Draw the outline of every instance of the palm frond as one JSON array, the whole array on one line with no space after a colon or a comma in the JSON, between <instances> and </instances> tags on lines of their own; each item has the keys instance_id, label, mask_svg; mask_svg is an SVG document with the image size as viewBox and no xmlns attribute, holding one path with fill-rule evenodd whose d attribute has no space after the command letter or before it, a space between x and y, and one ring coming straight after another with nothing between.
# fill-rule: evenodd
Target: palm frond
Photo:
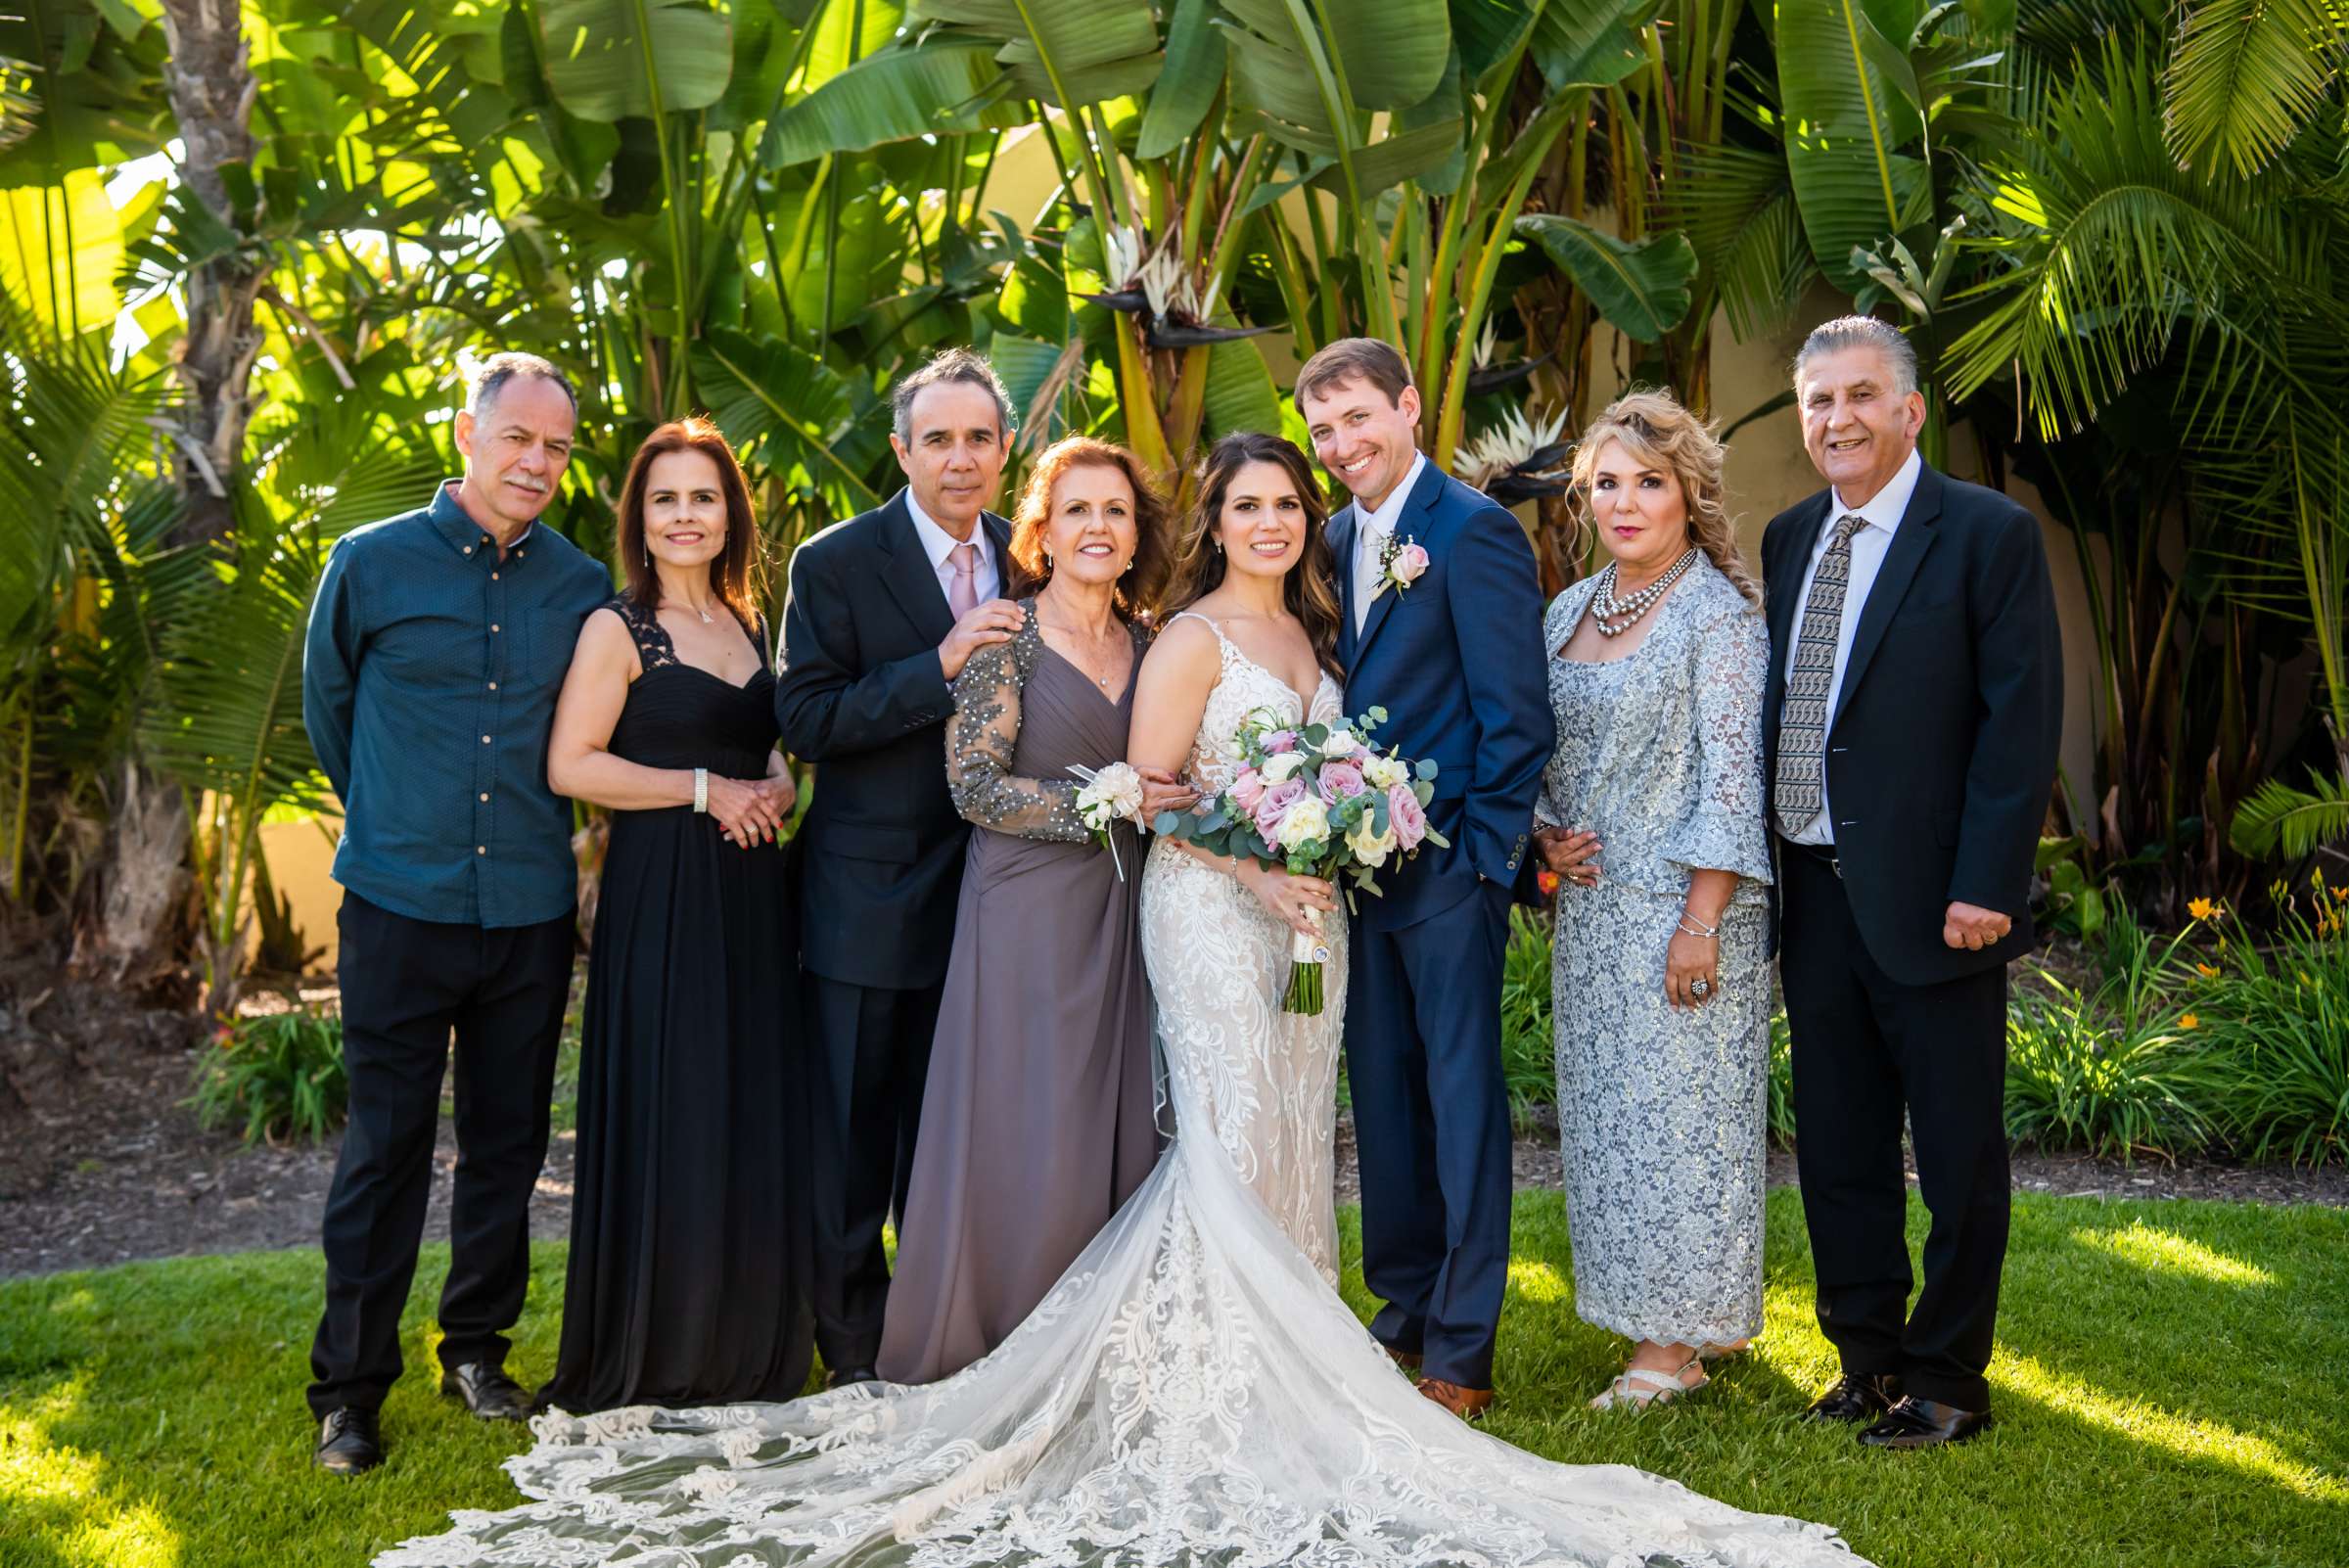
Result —
<instances>
[{"instance_id":1,"label":"palm frond","mask_svg":"<svg viewBox=\"0 0 2349 1568\"><path fill-rule=\"evenodd\" d=\"M2222 162L2239 176L2251 175L2274 161L2321 111L2349 34L2349 13L2338 0L2202 0L2186 11L2166 73L2167 144L2183 165L2213 173Z\"/></svg>"},{"instance_id":2,"label":"palm frond","mask_svg":"<svg viewBox=\"0 0 2349 1568\"><path fill-rule=\"evenodd\" d=\"M2280 850L2285 856L2296 859L2307 856L2326 845L2349 841L2349 779L2332 779L2312 771L2307 790L2297 789L2279 779L2268 779L2237 808L2229 834L2234 847L2242 854L2263 859Z\"/></svg>"}]
</instances>

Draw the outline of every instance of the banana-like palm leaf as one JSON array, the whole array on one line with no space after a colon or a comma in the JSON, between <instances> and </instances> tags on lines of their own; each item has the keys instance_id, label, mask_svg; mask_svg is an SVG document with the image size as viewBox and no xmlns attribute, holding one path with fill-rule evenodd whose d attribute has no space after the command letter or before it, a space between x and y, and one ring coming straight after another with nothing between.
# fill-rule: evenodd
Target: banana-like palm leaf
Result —
<instances>
[{"instance_id":1,"label":"banana-like palm leaf","mask_svg":"<svg viewBox=\"0 0 2349 1568\"><path fill-rule=\"evenodd\" d=\"M837 516L867 510L879 502L857 469L845 460L839 448L852 426L855 406L849 384L837 373L789 342L714 327L693 345L692 359L697 387L709 397L717 423L738 448L751 446L771 470L800 469L832 502Z\"/></svg>"},{"instance_id":2,"label":"banana-like palm leaf","mask_svg":"<svg viewBox=\"0 0 2349 1568\"><path fill-rule=\"evenodd\" d=\"M1882 11L1904 46L1919 16L1905 0L1783 0L1777 9L1776 55L1789 172L1802 221L1820 270L1839 288L1854 294L1866 283L1851 262L1855 249L1870 249L1930 215L1930 192L1925 163L1911 150L1924 125L1905 49L1895 45L1872 13Z\"/></svg>"},{"instance_id":3,"label":"banana-like palm leaf","mask_svg":"<svg viewBox=\"0 0 2349 1568\"><path fill-rule=\"evenodd\" d=\"M1660 233L1636 242L1626 242L1568 215L1543 213L1519 216L1514 231L1535 241L1556 265L1568 273L1608 322L1639 343L1655 343L1686 317L1690 302L1690 289L1698 270L1698 258L1686 236L1677 232Z\"/></svg>"},{"instance_id":4,"label":"banana-like palm leaf","mask_svg":"<svg viewBox=\"0 0 2349 1568\"><path fill-rule=\"evenodd\" d=\"M556 99L572 114L585 120L606 122L709 108L722 98L734 68L728 18L698 0L540 0L539 19L546 70Z\"/></svg>"},{"instance_id":5,"label":"banana-like palm leaf","mask_svg":"<svg viewBox=\"0 0 2349 1568\"><path fill-rule=\"evenodd\" d=\"M919 136L972 130L987 122L1011 123L1017 115L985 114L987 103L1006 85L988 43L898 45L854 64L784 109L769 123L760 156L770 168L813 160L829 152L859 151Z\"/></svg>"},{"instance_id":6,"label":"banana-like palm leaf","mask_svg":"<svg viewBox=\"0 0 2349 1568\"><path fill-rule=\"evenodd\" d=\"M918 0L918 18L951 24L956 31L939 36L941 44L957 37L990 40L1017 94L1072 110L1107 99L1147 90L1160 69L1158 23L1149 0Z\"/></svg>"}]
</instances>

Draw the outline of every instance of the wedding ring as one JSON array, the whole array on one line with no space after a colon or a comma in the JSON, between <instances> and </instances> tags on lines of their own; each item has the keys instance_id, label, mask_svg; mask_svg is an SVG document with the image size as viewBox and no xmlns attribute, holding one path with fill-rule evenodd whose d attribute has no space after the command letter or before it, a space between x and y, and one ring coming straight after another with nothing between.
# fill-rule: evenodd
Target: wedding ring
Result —
<instances>
[{"instance_id":1,"label":"wedding ring","mask_svg":"<svg viewBox=\"0 0 2349 1568\"><path fill-rule=\"evenodd\" d=\"M1691 994L1698 997L1708 996L1712 989L1710 982L1700 977L1691 982L1689 988Z\"/></svg>"}]
</instances>

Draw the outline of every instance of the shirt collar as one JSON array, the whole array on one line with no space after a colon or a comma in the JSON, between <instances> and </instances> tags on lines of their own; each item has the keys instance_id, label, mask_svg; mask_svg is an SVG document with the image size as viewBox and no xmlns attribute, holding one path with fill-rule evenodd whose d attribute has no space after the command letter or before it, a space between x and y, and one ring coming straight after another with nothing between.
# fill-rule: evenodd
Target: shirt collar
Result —
<instances>
[{"instance_id":1,"label":"shirt collar","mask_svg":"<svg viewBox=\"0 0 2349 1568\"><path fill-rule=\"evenodd\" d=\"M1425 453L1417 452L1408 470L1376 510L1360 512L1364 533L1373 531L1388 535L1395 532L1405 503L1417 484L1426 463Z\"/></svg>"},{"instance_id":2,"label":"shirt collar","mask_svg":"<svg viewBox=\"0 0 2349 1568\"><path fill-rule=\"evenodd\" d=\"M953 548L960 543L968 542L978 547L984 556L988 544L983 524L974 526L972 536L968 541L956 539L925 512L909 486L903 491L906 507L917 534L934 569L944 569Z\"/></svg>"},{"instance_id":3,"label":"shirt collar","mask_svg":"<svg viewBox=\"0 0 2349 1568\"><path fill-rule=\"evenodd\" d=\"M1887 533L1895 532L1907 510L1921 476L1921 455L1913 449L1892 479L1865 504L1857 508L1845 506L1839 493L1833 494L1834 518L1858 514L1867 526L1880 529Z\"/></svg>"},{"instance_id":4,"label":"shirt collar","mask_svg":"<svg viewBox=\"0 0 2349 1568\"><path fill-rule=\"evenodd\" d=\"M443 538L463 553L470 555L480 546L484 537L494 537L469 515L457 498L457 490L461 481L451 479L443 482L437 489L429 511L430 520ZM509 552L516 551L532 539L536 526L533 520L508 547Z\"/></svg>"}]
</instances>

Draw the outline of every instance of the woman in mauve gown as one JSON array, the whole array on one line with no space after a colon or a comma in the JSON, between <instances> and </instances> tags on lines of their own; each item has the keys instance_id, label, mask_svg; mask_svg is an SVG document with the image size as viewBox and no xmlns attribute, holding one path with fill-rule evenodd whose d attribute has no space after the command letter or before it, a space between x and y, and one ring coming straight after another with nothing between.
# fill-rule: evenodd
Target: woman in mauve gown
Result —
<instances>
[{"instance_id":1,"label":"woman in mauve gown","mask_svg":"<svg viewBox=\"0 0 2349 1568\"><path fill-rule=\"evenodd\" d=\"M957 809L978 827L971 838L877 1369L887 1383L932 1383L982 1358L1016 1328L1149 1172L1156 1159L1148 991L1139 949L1140 845L1132 826L1119 821L1105 850L1080 820L1074 800L1086 772L1124 760L1144 635L1140 617L1162 574L1164 507L1131 452L1086 438L1069 438L1042 453L1017 506L1009 552L1025 622L1013 640L975 653L958 679L944 761Z\"/></svg>"}]
</instances>

